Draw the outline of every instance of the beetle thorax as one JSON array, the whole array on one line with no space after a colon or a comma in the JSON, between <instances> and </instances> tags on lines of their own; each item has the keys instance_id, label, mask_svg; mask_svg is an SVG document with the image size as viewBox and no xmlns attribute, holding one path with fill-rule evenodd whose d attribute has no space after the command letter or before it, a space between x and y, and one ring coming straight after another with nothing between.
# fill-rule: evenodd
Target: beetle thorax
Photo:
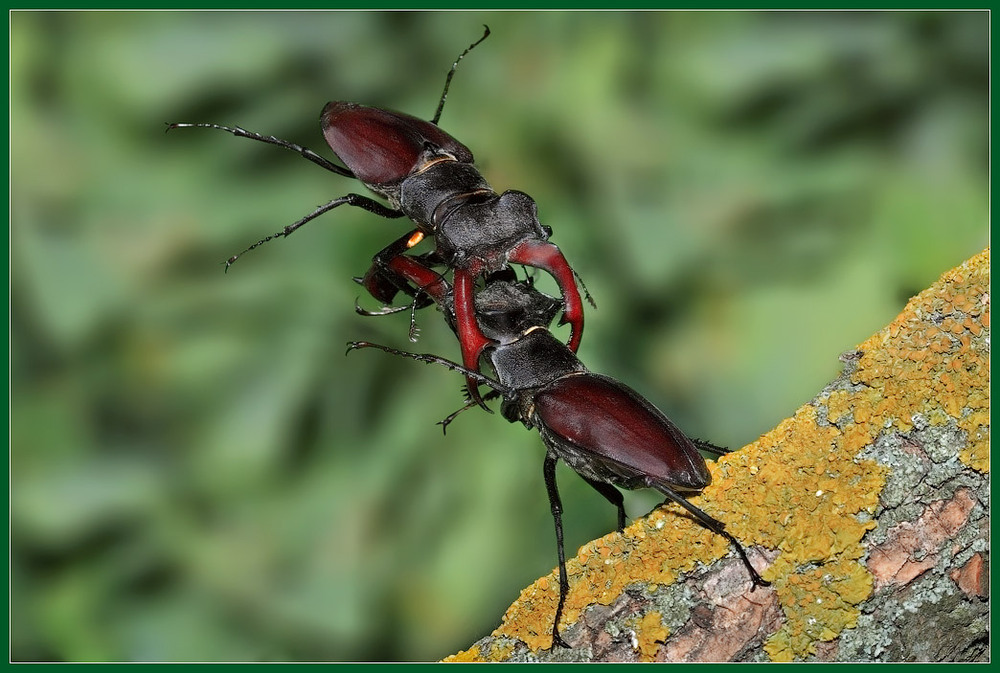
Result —
<instances>
[{"instance_id":1,"label":"beetle thorax","mask_svg":"<svg viewBox=\"0 0 1000 673\"><path fill-rule=\"evenodd\" d=\"M499 380L502 384L520 391L545 387L555 381L569 374L587 371L582 362L553 335L547 329L534 329L528 331L523 337L511 343L495 347L489 357Z\"/></svg>"},{"instance_id":2,"label":"beetle thorax","mask_svg":"<svg viewBox=\"0 0 1000 673\"><path fill-rule=\"evenodd\" d=\"M403 180L398 187L398 204L405 214L429 233L436 235L440 224L453 210L472 198L483 198L495 195L490 186L473 165L439 157Z\"/></svg>"},{"instance_id":3,"label":"beetle thorax","mask_svg":"<svg viewBox=\"0 0 1000 673\"><path fill-rule=\"evenodd\" d=\"M494 196L478 195L467 199L449 211L437 226L436 232L438 251L452 266L460 268L472 268L486 273L498 271L507 267L510 251L519 243L526 240L547 240L547 234L538 221L536 203L525 193L511 190Z\"/></svg>"}]
</instances>

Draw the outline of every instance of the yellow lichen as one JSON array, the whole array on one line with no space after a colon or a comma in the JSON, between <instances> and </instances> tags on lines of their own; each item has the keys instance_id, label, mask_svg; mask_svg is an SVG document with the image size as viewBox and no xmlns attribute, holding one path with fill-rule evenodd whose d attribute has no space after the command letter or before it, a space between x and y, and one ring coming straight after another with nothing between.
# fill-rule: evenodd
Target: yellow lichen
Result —
<instances>
[{"instance_id":1,"label":"yellow lichen","mask_svg":"<svg viewBox=\"0 0 1000 673\"><path fill-rule=\"evenodd\" d=\"M865 385L872 416L865 421L873 428L892 426L900 430L910 430L913 415L921 414L933 424L955 423L968 434L969 446L958 456L963 463L981 472L988 472L989 416L988 382L989 372L989 248L960 266L944 274L939 281L913 299L891 325L857 347L863 353L851 382ZM930 351L935 355L924 362L924 351Z\"/></svg>"},{"instance_id":2,"label":"yellow lichen","mask_svg":"<svg viewBox=\"0 0 1000 673\"><path fill-rule=\"evenodd\" d=\"M483 660L480 655L480 651L478 645L474 645L468 649L449 656L441 661L450 663L457 662L482 662Z\"/></svg>"},{"instance_id":3,"label":"yellow lichen","mask_svg":"<svg viewBox=\"0 0 1000 673\"><path fill-rule=\"evenodd\" d=\"M775 585L786 619L784 626L769 638L764 649L774 661L786 661L815 651L815 643L833 640L842 630L856 625L859 612L856 606L871 594L873 583L872 577L865 567L855 560L841 559L798 573L792 572L775 580Z\"/></svg>"},{"instance_id":4,"label":"yellow lichen","mask_svg":"<svg viewBox=\"0 0 1000 673\"><path fill-rule=\"evenodd\" d=\"M842 459L856 455L886 427L908 432L917 413L933 424L954 422L968 433L969 445L959 456L964 463L980 471L988 471L988 375L989 249L944 276L933 286L910 301L905 309L889 326L856 347L861 356L850 382L864 385L859 391L836 390L815 401L827 408L827 420L838 425L835 441L838 455L836 479L844 484L817 490L831 495L834 508L853 509L858 495L864 499L862 510L873 511L885 469L868 461ZM815 530L803 529L790 522L778 548L794 552L782 555L770 570L787 621L767 642L765 649L776 662L812 654L816 642L830 640L857 622L857 605L870 595L872 584L869 572L853 560L861 555L860 537L874 522L863 523L854 517L841 518L821 503L822 516L815 516ZM813 570L797 572L796 567L807 562L821 563Z\"/></svg>"},{"instance_id":5,"label":"yellow lichen","mask_svg":"<svg viewBox=\"0 0 1000 673\"><path fill-rule=\"evenodd\" d=\"M885 483L887 468L858 455L884 431L909 431L917 413L933 424L955 423L968 434L969 444L959 458L977 471L988 472L989 410L989 249L953 270L915 298L892 323L857 347L859 358L849 380L857 390L835 389L822 395L750 445L709 464L713 483L691 502L725 523L728 531L745 543L781 552L762 575L772 583L785 617L782 628L769 638L764 649L776 662L804 657L813 652L816 642L831 640L856 623L860 604L872 594L872 576L857 560L863 555L862 538L876 523L870 519ZM612 603L629 584L668 585L700 563L710 563L731 551L725 540L693 523L678 506L662 507L620 533L612 533L581 548L578 557L567 561L570 585L561 627L573 624L588 605ZM519 639L535 650L549 647L558 591L555 572L523 590L493 635ZM653 616L636 633L656 632Z\"/></svg>"},{"instance_id":6,"label":"yellow lichen","mask_svg":"<svg viewBox=\"0 0 1000 673\"><path fill-rule=\"evenodd\" d=\"M646 614L636 621L634 625L635 638L640 656L640 661L651 663L663 642L669 634L669 630L663 625L661 613L657 611L653 611Z\"/></svg>"}]
</instances>

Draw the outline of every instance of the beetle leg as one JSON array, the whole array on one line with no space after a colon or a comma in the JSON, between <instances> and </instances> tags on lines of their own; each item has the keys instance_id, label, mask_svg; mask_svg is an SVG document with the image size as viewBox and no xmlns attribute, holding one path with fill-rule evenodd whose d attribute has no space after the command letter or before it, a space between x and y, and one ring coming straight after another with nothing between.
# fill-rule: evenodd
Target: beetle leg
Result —
<instances>
[{"instance_id":1,"label":"beetle leg","mask_svg":"<svg viewBox=\"0 0 1000 673\"><path fill-rule=\"evenodd\" d=\"M442 275L413 258L405 255L398 255L390 261L389 267L405 280L416 285L420 293L426 295L439 304L445 302L451 287Z\"/></svg>"},{"instance_id":2,"label":"beetle leg","mask_svg":"<svg viewBox=\"0 0 1000 673\"><path fill-rule=\"evenodd\" d=\"M454 292L443 276L414 258L399 252L400 244L405 250L409 245L409 236L404 236L383 251L386 258L395 253L389 260L380 259L382 253L376 257L376 264L384 264L389 271L383 275L387 278L397 277L417 286L420 292L429 296L444 307L451 291L453 296L455 325L463 355L463 363L467 369L478 372L480 358L485 347L495 343L483 334L475 317L474 295L474 280L479 272L478 268L454 270ZM467 377L470 400L492 414L480 395L477 380Z\"/></svg>"},{"instance_id":3,"label":"beetle leg","mask_svg":"<svg viewBox=\"0 0 1000 673\"><path fill-rule=\"evenodd\" d=\"M351 178L355 177L351 171L332 162L303 146L271 136L266 136L237 127L230 127L209 123L167 123L167 131L178 128L210 128L225 131L237 136L279 146L296 152L310 161L336 174Z\"/></svg>"},{"instance_id":4,"label":"beetle leg","mask_svg":"<svg viewBox=\"0 0 1000 673\"><path fill-rule=\"evenodd\" d=\"M478 269L457 268L454 272L454 303L457 329L465 367L478 372L480 358L485 348L494 343L483 334L476 319L473 295L474 291L474 282ZM468 379L468 389L471 400L492 413L482 400L476 380Z\"/></svg>"},{"instance_id":5,"label":"beetle leg","mask_svg":"<svg viewBox=\"0 0 1000 673\"><path fill-rule=\"evenodd\" d=\"M717 456L725 455L732 452L732 450L711 443L707 441L694 438L690 439L698 449Z\"/></svg>"},{"instance_id":6,"label":"beetle leg","mask_svg":"<svg viewBox=\"0 0 1000 673\"><path fill-rule=\"evenodd\" d=\"M354 280L365 288L370 295L385 305L391 304L397 293L401 291L410 296L417 296L405 276L401 277L401 272L392 268L392 260L404 254L411 247L409 243L419 231L415 229L405 234L378 252L373 258L371 265L363 277L355 277ZM423 297L420 308L433 303L429 298Z\"/></svg>"},{"instance_id":7,"label":"beetle leg","mask_svg":"<svg viewBox=\"0 0 1000 673\"><path fill-rule=\"evenodd\" d=\"M555 277L562 293L565 307L563 316L559 324L569 323L571 327L571 334L568 346L573 352L577 351L581 340L584 322L583 306L581 297L575 281L575 273L557 246L550 242L539 239L527 239L513 247L508 255L508 261L543 269Z\"/></svg>"},{"instance_id":8,"label":"beetle leg","mask_svg":"<svg viewBox=\"0 0 1000 673\"><path fill-rule=\"evenodd\" d=\"M408 281L417 285L417 292L414 292L414 298L411 307L411 315L409 337L410 342L416 342L419 333L419 329L416 322L416 310L429 304L427 297L443 306L451 287L442 275L413 258L406 255L399 255L390 262L391 269Z\"/></svg>"},{"instance_id":9,"label":"beetle leg","mask_svg":"<svg viewBox=\"0 0 1000 673\"><path fill-rule=\"evenodd\" d=\"M442 426L443 434L446 434L446 427L457 418L457 416L469 409L477 405L474 401L469 401L461 408L450 414L445 418L437 423L437 424ZM483 396L483 400L485 401L497 398L501 395L495 390L491 390L490 392ZM465 392L467 393L467 388Z\"/></svg>"},{"instance_id":10,"label":"beetle leg","mask_svg":"<svg viewBox=\"0 0 1000 673\"><path fill-rule=\"evenodd\" d=\"M602 495L613 505L617 508L618 520L617 531L622 533L627 522L627 516L624 507L624 501L623 494L616 488L609 483L592 480L584 476L583 479Z\"/></svg>"},{"instance_id":11,"label":"beetle leg","mask_svg":"<svg viewBox=\"0 0 1000 673\"><path fill-rule=\"evenodd\" d=\"M441 365L451 370L464 374L468 380L474 380L495 390L505 396L513 396L517 391L476 371L444 358L430 354L420 354L396 349L382 345L364 341L353 341L347 343L347 353L355 349L375 348L390 354L410 358L425 363Z\"/></svg>"},{"instance_id":12,"label":"beetle leg","mask_svg":"<svg viewBox=\"0 0 1000 673\"><path fill-rule=\"evenodd\" d=\"M571 647L562 638L559 633L558 627L564 605L569 589L568 577L565 560L562 520L562 507L555 479L555 470L558 458L554 452L549 450L546 455L543 466L543 473L555 526L557 542L559 573L559 599L553 623L553 637L551 647L559 646L565 648Z\"/></svg>"},{"instance_id":13,"label":"beetle leg","mask_svg":"<svg viewBox=\"0 0 1000 673\"><path fill-rule=\"evenodd\" d=\"M311 213L292 224L285 227L281 230L256 242L241 252L231 257L225 262L226 270L242 255L276 238L288 236L304 224L337 207L345 204L362 208L377 215L388 218L395 218L402 217L404 213L389 208L369 198L353 193L334 199L318 208Z\"/></svg>"},{"instance_id":14,"label":"beetle leg","mask_svg":"<svg viewBox=\"0 0 1000 673\"><path fill-rule=\"evenodd\" d=\"M391 306L382 306L381 308L374 310L369 310L362 307L356 299L355 310L357 314L367 317L376 317L390 315L404 311L409 310L413 307L413 302L411 305ZM355 278L356 282L362 279Z\"/></svg>"},{"instance_id":15,"label":"beetle leg","mask_svg":"<svg viewBox=\"0 0 1000 673\"><path fill-rule=\"evenodd\" d=\"M752 565L742 545L729 533L724 528L725 524L712 517L686 500L683 496L660 483L653 484L647 477L647 486L654 488L664 494L669 499L680 505L693 515L701 524L713 532L724 537L733 545L740 556L751 577L752 584L751 592L758 586L770 586L770 582L763 579Z\"/></svg>"}]
</instances>

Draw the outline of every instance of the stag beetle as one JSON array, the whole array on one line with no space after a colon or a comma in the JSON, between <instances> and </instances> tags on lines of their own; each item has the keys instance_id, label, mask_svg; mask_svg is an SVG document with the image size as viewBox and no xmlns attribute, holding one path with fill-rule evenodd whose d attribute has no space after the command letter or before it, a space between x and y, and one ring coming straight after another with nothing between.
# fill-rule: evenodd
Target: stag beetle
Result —
<instances>
[{"instance_id":1,"label":"stag beetle","mask_svg":"<svg viewBox=\"0 0 1000 673\"><path fill-rule=\"evenodd\" d=\"M458 335L466 368L476 370L481 354L490 341L481 331L474 316L473 295L476 278L515 263L544 269L555 277L565 300L561 324L571 324L569 347L574 353L580 344L584 321L582 301L574 273L559 248L548 240L551 231L539 222L535 201L522 191L495 192L475 167L470 149L437 126L452 78L462 58L491 34L487 26L482 37L462 52L449 71L436 113L430 122L410 115L344 101L332 101L323 108L320 118L325 140L346 168L331 162L307 148L277 138L215 124L171 123L167 129L198 127L213 128L296 151L309 160L337 174L356 179L390 203L389 208L369 198L354 193L332 200L298 221L250 246L244 253L276 237L287 236L307 222L340 205L357 206L385 218L407 217L417 226L374 256L373 266L379 273L365 275L373 280L363 283L374 297L386 303L406 284L390 275L390 261L429 236L435 237L437 257L454 271L454 298ZM471 398L481 403L477 386L469 379ZM227 268L243 253L229 258Z\"/></svg>"},{"instance_id":2,"label":"stag beetle","mask_svg":"<svg viewBox=\"0 0 1000 673\"><path fill-rule=\"evenodd\" d=\"M770 585L754 569L740 543L724 529L724 524L687 501L682 494L699 492L712 481L699 448L716 453L726 453L722 448L689 438L649 401L617 379L589 371L573 352L547 329L562 303L536 289L528 282L491 277L475 298L476 314L482 331L493 343L485 352L498 378L493 380L478 371L434 355L410 353L367 342L350 342L347 349L374 348L424 362L443 365L493 389L502 396L501 413L506 419L538 430L547 449L542 469L556 529L559 569L560 593L553 626L553 644L567 648L557 629L569 587L565 563L561 503L554 478L557 461L561 458L618 510L618 531L624 530L626 519L622 493L615 488L653 488L691 513L700 524L732 543L749 572L753 587ZM436 301L452 327L456 328L453 299L446 279L409 258L392 259L395 270Z\"/></svg>"}]
</instances>

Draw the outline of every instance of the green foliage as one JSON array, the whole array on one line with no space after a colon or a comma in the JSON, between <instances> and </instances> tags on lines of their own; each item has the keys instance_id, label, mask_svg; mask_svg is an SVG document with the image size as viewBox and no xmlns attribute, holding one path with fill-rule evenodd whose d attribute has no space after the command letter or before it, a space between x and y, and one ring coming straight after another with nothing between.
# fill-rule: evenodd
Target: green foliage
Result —
<instances>
[{"instance_id":1,"label":"green foliage","mask_svg":"<svg viewBox=\"0 0 1000 673\"><path fill-rule=\"evenodd\" d=\"M11 26L12 198L12 412L13 658L68 660L301 660L434 659L487 634L521 586L555 566L555 547L541 474L542 445L536 435L474 410L462 415L443 438L433 423L461 405L460 377L370 351L343 356L346 340L367 339L406 348L407 317L362 318L351 309L360 289L350 281L404 225L343 208L247 256L224 275L219 262L332 198L361 188L282 150L208 130L163 131L165 121L233 123L324 150L317 114L328 99L347 99L431 116L450 62L488 23L494 34L460 67L440 124L471 147L494 187L526 190L599 304L588 313L582 356L593 369L615 375L650 397L690 434L735 447L752 440L818 391L838 370L837 356L888 322L909 296L987 244L988 18L984 13L563 13L242 13L14 12ZM570 550L613 527L614 512L579 479L560 471ZM421 350L456 358L457 346L433 309L420 313ZM640 515L656 502L641 493L629 497L630 514Z\"/></svg>"}]
</instances>

